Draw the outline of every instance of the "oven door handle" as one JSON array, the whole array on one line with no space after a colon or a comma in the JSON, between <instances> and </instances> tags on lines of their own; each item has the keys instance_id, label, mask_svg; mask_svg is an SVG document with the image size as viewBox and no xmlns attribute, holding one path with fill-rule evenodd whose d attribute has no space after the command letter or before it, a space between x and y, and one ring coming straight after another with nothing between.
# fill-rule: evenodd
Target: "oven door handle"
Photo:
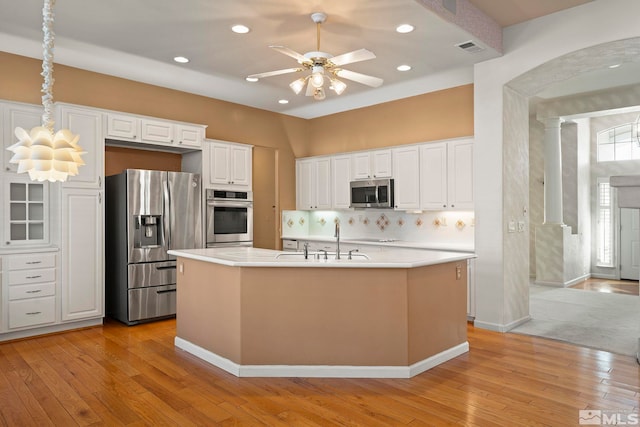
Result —
<instances>
[{"instance_id":1,"label":"oven door handle","mask_svg":"<svg viewBox=\"0 0 640 427\"><path fill-rule=\"evenodd\" d=\"M251 208L253 204L252 202L247 202L219 201L208 201L207 204L208 206L219 207L232 207L247 208Z\"/></svg>"}]
</instances>

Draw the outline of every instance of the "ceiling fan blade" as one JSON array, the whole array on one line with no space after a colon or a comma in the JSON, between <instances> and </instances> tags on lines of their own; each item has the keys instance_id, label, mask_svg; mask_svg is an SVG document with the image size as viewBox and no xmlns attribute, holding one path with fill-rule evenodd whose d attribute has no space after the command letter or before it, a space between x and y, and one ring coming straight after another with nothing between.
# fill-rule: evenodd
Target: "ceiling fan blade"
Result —
<instances>
[{"instance_id":1,"label":"ceiling fan blade","mask_svg":"<svg viewBox=\"0 0 640 427\"><path fill-rule=\"evenodd\" d=\"M273 71L255 74L250 75L247 77L254 78L258 78L258 79L262 78L267 77L284 74L296 72L303 71L303 68L287 68L289 69L284 69Z\"/></svg>"},{"instance_id":2,"label":"ceiling fan blade","mask_svg":"<svg viewBox=\"0 0 640 427\"><path fill-rule=\"evenodd\" d=\"M307 58L303 55L291 49L284 46L273 45L269 47L277 51L293 58L297 60L300 64L307 63L311 63L312 61Z\"/></svg>"},{"instance_id":3,"label":"ceiling fan blade","mask_svg":"<svg viewBox=\"0 0 640 427\"><path fill-rule=\"evenodd\" d=\"M359 73L347 70L341 69L335 72L336 75L342 78L350 80L366 85L373 87L378 87L383 84L383 79Z\"/></svg>"},{"instance_id":4,"label":"ceiling fan blade","mask_svg":"<svg viewBox=\"0 0 640 427\"><path fill-rule=\"evenodd\" d=\"M372 52L366 49L361 49L332 57L329 61L336 66L340 66L353 63L376 58L376 55Z\"/></svg>"}]
</instances>

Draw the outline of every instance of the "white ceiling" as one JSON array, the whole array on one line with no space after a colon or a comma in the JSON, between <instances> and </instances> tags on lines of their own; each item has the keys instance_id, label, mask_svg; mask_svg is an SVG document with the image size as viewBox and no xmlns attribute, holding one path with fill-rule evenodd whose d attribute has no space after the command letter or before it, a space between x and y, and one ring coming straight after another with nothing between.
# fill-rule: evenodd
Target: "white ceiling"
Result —
<instances>
[{"instance_id":1,"label":"white ceiling","mask_svg":"<svg viewBox=\"0 0 640 427\"><path fill-rule=\"evenodd\" d=\"M463 29L434 14L418 0L78 0L58 0L55 5L56 62L67 65L300 117L311 118L424 93L441 88L473 82L473 64L500 55ZM287 85L301 74L291 74L265 78L254 84L244 81L246 75L298 66L294 59L270 49L268 45L283 45L301 53L316 50L316 28L309 15L317 10L327 13L328 19L321 29L321 50L336 55L363 48L373 51L378 58L349 65L343 68L383 78L385 83L377 89L346 80L347 89L340 97L330 92L324 102L294 94ZM42 56L42 0L0 0L0 50L37 58ZM503 27L584 3L591 0L468 0ZM467 53L454 45L471 39L486 49L478 53ZM412 23L416 29L411 34L398 34L394 28L401 23ZM247 35L239 35L230 31L231 26L239 23L252 28ZM192 60L180 66L171 60L179 54ZM395 70L399 64L410 64L413 70L401 73ZM290 104L280 105L278 99L288 99Z\"/></svg>"}]
</instances>

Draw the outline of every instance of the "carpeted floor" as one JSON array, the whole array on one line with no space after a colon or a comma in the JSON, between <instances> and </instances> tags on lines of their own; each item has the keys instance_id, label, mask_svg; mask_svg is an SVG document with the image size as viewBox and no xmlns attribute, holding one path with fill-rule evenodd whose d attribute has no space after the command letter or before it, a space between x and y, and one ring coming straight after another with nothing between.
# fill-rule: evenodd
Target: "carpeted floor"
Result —
<instances>
[{"instance_id":1,"label":"carpeted floor","mask_svg":"<svg viewBox=\"0 0 640 427\"><path fill-rule=\"evenodd\" d=\"M510 332L532 335L553 339L625 355L635 356L638 349L638 339L640 335L640 297L636 296L589 291L577 289L549 287L531 284L530 289L530 312L532 320L511 330Z\"/></svg>"}]
</instances>

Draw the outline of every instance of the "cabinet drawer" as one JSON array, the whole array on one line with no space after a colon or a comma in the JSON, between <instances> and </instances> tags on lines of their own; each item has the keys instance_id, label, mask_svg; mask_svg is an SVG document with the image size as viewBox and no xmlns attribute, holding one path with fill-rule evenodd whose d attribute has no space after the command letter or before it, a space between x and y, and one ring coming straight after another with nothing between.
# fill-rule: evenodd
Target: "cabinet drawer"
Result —
<instances>
[{"instance_id":1,"label":"cabinet drawer","mask_svg":"<svg viewBox=\"0 0 640 427\"><path fill-rule=\"evenodd\" d=\"M41 254L18 255L7 257L8 263L8 270L16 270L40 268L46 268L55 267L56 261L56 253L43 253Z\"/></svg>"},{"instance_id":2,"label":"cabinet drawer","mask_svg":"<svg viewBox=\"0 0 640 427\"><path fill-rule=\"evenodd\" d=\"M17 300L31 298L50 296L55 295L55 283L40 283L42 284L23 285L13 286L9 287L9 300Z\"/></svg>"},{"instance_id":3,"label":"cabinet drawer","mask_svg":"<svg viewBox=\"0 0 640 427\"><path fill-rule=\"evenodd\" d=\"M38 325L55 322L55 296L48 297L28 299L9 302L9 328L18 328Z\"/></svg>"},{"instance_id":4,"label":"cabinet drawer","mask_svg":"<svg viewBox=\"0 0 640 427\"><path fill-rule=\"evenodd\" d=\"M296 251L298 250L298 244L297 240L288 240L284 239L283 238L282 243L283 250Z\"/></svg>"},{"instance_id":5,"label":"cabinet drawer","mask_svg":"<svg viewBox=\"0 0 640 427\"><path fill-rule=\"evenodd\" d=\"M43 269L21 270L8 272L9 286L15 285L35 283L55 282L55 268L41 268Z\"/></svg>"}]
</instances>

